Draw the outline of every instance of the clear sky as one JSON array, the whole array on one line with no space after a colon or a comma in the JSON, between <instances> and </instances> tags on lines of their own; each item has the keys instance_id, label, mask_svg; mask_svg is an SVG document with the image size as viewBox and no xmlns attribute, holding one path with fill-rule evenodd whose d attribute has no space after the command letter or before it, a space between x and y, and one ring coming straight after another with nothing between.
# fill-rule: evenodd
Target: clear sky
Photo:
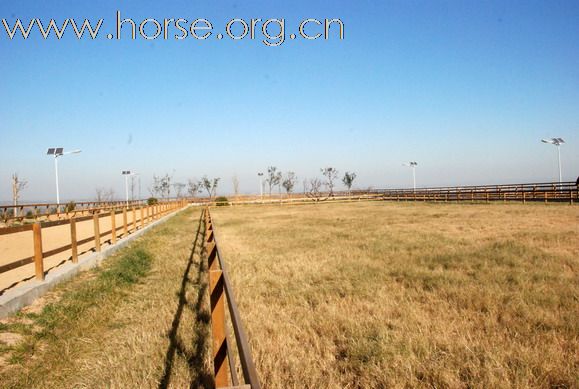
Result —
<instances>
[{"instance_id":1,"label":"clear sky","mask_svg":"<svg viewBox=\"0 0 579 389\"><path fill-rule=\"evenodd\" d=\"M119 198L125 193L121 170L129 169L141 173L144 196L153 174L172 173L175 182L205 175L222 178L221 193L232 191L231 176L238 175L242 192L258 191L257 173L272 165L295 172L300 180L317 176L324 165L358 173L355 187L411 187L412 175L402 162L417 160L418 186L484 184L556 180L558 173L556 147L540 143L542 137L562 137L568 142L561 147L564 180L575 180L579 174L579 1L353 1L124 1L0 1L0 16L12 26L18 17L26 26L33 17L41 20L75 18L80 25L84 18L104 20L98 39L76 39L69 28L63 39L43 39L36 28L28 39L9 39L3 25L0 31L0 200L10 200L10 176L14 171L29 182L22 200L54 200L54 164L44 152L52 146L83 150L81 154L60 159L62 199L94 199L96 187L113 188ZM341 18L345 28L343 41L332 33L329 40L288 39L278 47L266 47L260 40L215 38L232 18L286 18L286 35L297 32L300 21L310 18ZM116 11L138 23L147 18L210 19L216 32L206 40L129 40L130 31L119 41L105 36L116 31Z\"/></svg>"}]
</instances>

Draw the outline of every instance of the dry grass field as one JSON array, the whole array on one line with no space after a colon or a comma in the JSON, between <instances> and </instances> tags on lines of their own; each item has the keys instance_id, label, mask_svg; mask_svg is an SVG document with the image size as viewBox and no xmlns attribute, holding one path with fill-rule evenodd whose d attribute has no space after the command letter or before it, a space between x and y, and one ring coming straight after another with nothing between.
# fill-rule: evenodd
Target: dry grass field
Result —
<instances>
[{"instance_id":1,"label":"dry grass field","mask_svg":"<svg viewBox=\"0 0 579 389\"><path fill-rule=\"evenodd\" d=\"M371 388L402 387L470 388L536 387L578 388L579 382L579 207L566 205L512 204L473 205L451 204L354 203L353 204L216 208L212 212L220 248L229 267L237 298L264 388Z\"/></svg>"}]
</instances>

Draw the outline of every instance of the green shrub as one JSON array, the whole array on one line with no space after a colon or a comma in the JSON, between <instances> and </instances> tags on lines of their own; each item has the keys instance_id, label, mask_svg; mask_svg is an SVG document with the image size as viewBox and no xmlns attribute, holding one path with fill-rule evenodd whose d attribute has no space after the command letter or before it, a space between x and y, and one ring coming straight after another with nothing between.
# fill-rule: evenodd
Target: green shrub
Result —
<instances>
[{"instance_id":1,"label":"green shrub","mask_svg":"<svg viewBox=\"0 0 579 389\"><path fill-rule=\"evenodd\" d=\"M147 204L150 205L154 205L158 204L158 199L154 197L151 197L147 199Z\"/></svg>"},{"instance_id":2,"label":"green shrub","mask_svg":"<svg viewBox=\"0 0 579 389\"><path fill-rule=\"evenodd\" d=\"M228 200L226 197L222 196L215 198L216 206L225 206L229 205Z\"/></svg>"},{"instance_id":3,"label":"green shrub","mask_svg":"<svg viewBox=\"0 0 579 389\"><path fill-rule=\"evenodd\" d=\"M67 213L71 212L75 210L76 206L75 202L71 201L65 205L64 211Z\"/></svg>"}]
</instances>

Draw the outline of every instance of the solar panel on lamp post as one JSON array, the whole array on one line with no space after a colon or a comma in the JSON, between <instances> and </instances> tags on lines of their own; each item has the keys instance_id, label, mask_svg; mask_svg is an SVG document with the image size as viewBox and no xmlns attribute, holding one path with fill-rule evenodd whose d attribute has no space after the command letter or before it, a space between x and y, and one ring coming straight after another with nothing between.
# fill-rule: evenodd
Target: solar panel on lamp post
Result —
<instances>
[{"instance_id":1,"label":"solar panel on lamp post","mask_svg":"<svg viewBox=\"0 0 579 389\"><path fill-rule=\"evenodd\" d=\"M413 178L413 190L415 193L416 189L416 184L415 169L417 165L417 162L415 161L411 161L408 163L404 163L403 166L411 167L412 168Z\"/></svg>"},{"instance_id":2,"label":"solar panel on lamp post","mask_svg":"<svg viewBox=\"0 0 579 389\"><path fill-rule=\"evenodd\" d=\"M58 157L61 157L65 155L81 153L80 149L64 152L64 150L61 146L56 148L48 148L47 155L53 155L55 163L55 174L56 190L56 194L57 208L60 204L59 184L58 167Z\"/></svg>"},{"instance_id":3,"label":"solar panel on lamp post","mask_svg":"<svg viewBox=\"0 0 579 389\"><path fill-rule=\"evenodd\" d=\"M562 180L562 171L561 164L560 149L560 145L566 142L561 138L551 138L549 139L541 139L541 142L554 145L557 147L558 157L559 180L559 184L561 184Z\"/></svg>"}]
</instances>

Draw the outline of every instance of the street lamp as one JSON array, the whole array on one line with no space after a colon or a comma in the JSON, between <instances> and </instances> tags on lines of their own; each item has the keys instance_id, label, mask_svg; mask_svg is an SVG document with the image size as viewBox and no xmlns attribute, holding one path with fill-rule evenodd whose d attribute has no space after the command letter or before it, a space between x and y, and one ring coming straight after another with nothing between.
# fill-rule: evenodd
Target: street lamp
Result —
<instances>
[{"instance_id":1,"label":"street lamp","mask_svg":"<svg viewBox=\"0 0 579 389\"><path fill-rule=\"evenodd\" d=\"M413 190L416 191L416 185L415 170L417 165L418 165L416 161L411 161L408 163L403 164L403 166L411 167L412 168L413 178Z\"/></svg>"},{"instance_id":2,"label":"street lamp","mask_svg":"<svg viewBox=\"0 0 579 389\"><path fill-rule=\"evenodd\" d=\"M126 171L122 171L122 175L126 176L125 177L125 185L126 199L126 203L128 207L129 198L128 191L128 178L131 174L131 171L127 170Z\"/></svg>"},{"instance_id":3,"label":"street lamp","mask_svg":"<svg viewBox=\"0 0 579 389\"><path fill-rule=\"evenodd\" d=\"M260 180L260 198L263 199L263 187L262 178L264 174L265 173L259 172L258 171L258 175Z\"/></svg>"},{"instance_id":4,"label":"street lamp","mask_svg":"<svg viewBox=\"0 0 579 389\"><path fill-rule=\"evenodd\" d=\"M560 154L560 145L566 142L561 138L551 138L549 139L541 139L541 142L554 145L557 147L558 157L559 178L559 183L563 182L562 181L561 159Z\"/></svg>"},{"instance_id":5,"label":"street lamp","mask_svg":"<svg viewBox=\"0 0 579 389\"><path fill-rule=\"evenodd\" d=\"M65 152L64 152L62 147L57 147L59 148L48 148L47 153L47 155L52 155L54 156L55 166L55 174L56 188L56 192L57 206L60 205L59 185L58 168L58 157L63 157L61 156L72 154L76 154L81 152L81 150L76 150Z\"/></svg>"}]
</instances>

